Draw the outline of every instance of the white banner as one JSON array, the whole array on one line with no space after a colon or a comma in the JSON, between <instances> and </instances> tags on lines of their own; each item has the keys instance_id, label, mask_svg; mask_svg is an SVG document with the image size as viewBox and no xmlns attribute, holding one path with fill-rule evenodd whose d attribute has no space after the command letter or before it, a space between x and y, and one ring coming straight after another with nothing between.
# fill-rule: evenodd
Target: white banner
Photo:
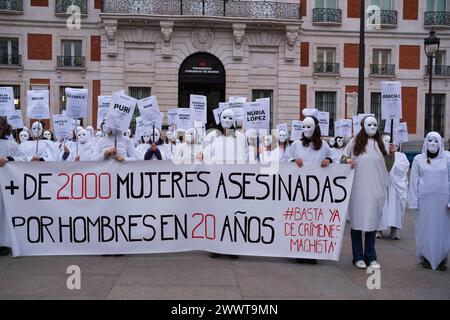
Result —
<instances>
[{"instance_id":1,"label":"white banner","mask_svg":"<svg viewBox=\"0 0 450 320\"><path fill-rule=\"evenodd\" d=\"M264 101L259 101L255 102L245 103L244 110L244 122L243 124L245 129L256 129L256 130L260 129L269 130L270 126L270 112L269 108L270 108L269 104Z\"/></svg>"},{"instance_id":2,"label":"white banner","mask_svg":"<svg viewBox=\"0 0 450 320\"><path fill-rule=\"evenodd\" d=\"M107 117L105 123L107 127L118 130L124 132L128 130L136 105L137 99L131 97L126 95L115 92L112 95Z\"/></svg>"},{"instance_id":3,"label":"white banner","mask_svg":"<svg viewBox=\"0 0 450 320\"><path fill-rule=\"evenodd\" d=\"M199 121L206 125L207 122L207 98L206 96L198 95L192 95L191 93L190 98L190 104L191 116L193 121Z\"/></svg>"},{"instance_id":4,"label":"white banner","mask_svg":"<svg viewBox=\"0 0 450 320\"><path fill-rule=\"evenodd\" d=\"M14 110L11 114L7 116L7 121L11 126L13 130L16 129L22 129L24 126L21 110Z\"/></svg>"},{"instance_id":5,"label":"white banner","mask_svg":"<svg viewBox=\"0 0 450 320\"><path fill-rule=\"evenodd\" d=\"M49 106L49 90L27 90L27 117L30 119L50 119Z\"/></svg>"},{"instance_id":6,"label":"white banner","mask_svg":"<svg viewBox=\"0 0 450 320\"><path fill-rule=\"evenodd\" d=\"M97 129L101 129L101 125L104 120L106 119L108 113L109 105L110 107L111 96L98 96L98 100L97 119Z\"/></svg>"},{"instance_id":7,"label":"white banner","mask_svg":"<svg viewBox=\"0 0 450 320\"><path fill-rule=\"evenodd\" d=\"M392 118L397 119L402 119L402 104L401 85L401 81L382 81L381 84L382 89L381 96L381 119L388 119Z\"/></svg>"},{"instance_id":8,"label":"white banner","mask_svg":"<svg viewBox=\"0 0 450 320\"><path fill-rule=\"evenodd\" d=\"M54 132L55 136L58 141L62 139L69 138L73 137L72 136L72 120L70 117L63 115L53 115L53 122Z\"/></svg>"},{"instance_id":9,"label":"white banner","mask_svg":"<svg viewBox=\"0 0 450 320\"><path fill-rule=\"evenodd\" d=\"M0 87L0 116L7 116L13 113L15 109L14 103L14 99L13 88L11 87Z\"/></svg>"},{"instance_id":10,"label":"white banner","mask_svg":"<svg viewBox=\"0 0 450 320\"><path fill-rule=\"evenodd\" d=\"M65 89L66 99L66 115L74 119L80 119L89 117L87 112L88 106L88 89L67 88Z\"/></svg>"},{"instance_id":11,"label":"white banner","mask_svg":"<svg viewBox=\"0 0 450 320\"><path fill-rule=\"evenodd\" d=\"M299 140L302 136L302 129L303 131L302 125L302 121L298 120L293 120L292 123L291 129L291 133L290 140L295 141L295 140Z\"/></svg>"},{"instance_id":12,"label":"white banner","mask_svg":"<svg viewBox=\"0 0 450 320\"><path fill-rule=\"evenodd\" d=\"M324 168L305 164L300 170L294 163L281 163L276 175L261 174L261 165L176 165L169 161L153 161L151 167L144 160L124 163L112 162L80 162L76 164L64 162L43 162L38 165L28 162L8 163L2 170L0 185L3 201L0 230L8 230L8 235L3 237L2 244L12 247L14 256L60 255L139 254L200 250L226 254L339 260L346 221L346 215L354 172L349 165L335 165Z\"/></svg>"},{"instance_id":13,"label":"white banner","mask_svg":"<svg viewBox=\"0 0 450 320\"><path fill-rule=\"evenodd\" d=\"M177 130L186 130L194 127L193 124L194 126L193 120L191 116L191 112L189 108L178 108L176 123Z\"/></svg>"},{"instance_id":14,"label":"white banner","mask_svg":"<svg viewBox=\"0 0 450 320\"><path fill-rule=\"evenodd\" d=\"M317 113L317 119L318 119L321 132L321 135L324 136L329 136L329 121L330 123L329 116L329 112L325 112L319 111Z\"/></svg>"}]
</instances>

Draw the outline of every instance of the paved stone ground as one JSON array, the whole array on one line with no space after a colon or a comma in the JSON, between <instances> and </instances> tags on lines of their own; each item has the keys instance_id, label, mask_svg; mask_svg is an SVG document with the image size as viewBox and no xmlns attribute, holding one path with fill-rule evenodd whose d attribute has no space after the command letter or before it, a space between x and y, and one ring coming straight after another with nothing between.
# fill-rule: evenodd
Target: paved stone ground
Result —
<instances>
[{"instance_id":1,"label":"paved stone ground","mask_svg":"<svg viewBox=\"0 0 450 320\"><path fill-rule=\"evenodd\" d=\"M406 223L401 233L402 239L397 241L387 239L377 240L376 246L381 266L381 290L368 290L366 286L368 274L363 270L356 269L351 263L351 248L348 225L340 262L322 261L316 266L298 264L291 259L248 257L232 260L226 257L211 260L206 253L196 252L177 254L134 255L119 257L79 256L69 257L28 257L22 258L0 257L0 299L450 299L450 271L443 272L423 269L415 256L414 223L413 212L407 212ZM66 267L75 264L80 266L82 274L81 290L70 291L66 287Z\"/></svg>"}]
</instances>

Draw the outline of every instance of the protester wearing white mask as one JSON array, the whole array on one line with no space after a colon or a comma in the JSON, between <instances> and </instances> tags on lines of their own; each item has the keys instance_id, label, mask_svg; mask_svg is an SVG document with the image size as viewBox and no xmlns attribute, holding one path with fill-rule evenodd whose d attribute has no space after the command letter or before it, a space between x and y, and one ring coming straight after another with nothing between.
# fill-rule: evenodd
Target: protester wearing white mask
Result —
<instances>
[{"instance_id":1,"label":"protester wearing white mask","mask_svg":"<svg viewBox=\"0 0 450 320\"><path fill-rule=\"evenodd\" d=\"M87 126L86 129L89 135L89 139L93 139L94 137L94 128L91 126Z\"/></svg>"},{"instance_id":2,"label":"protester wearing white mask","mask_svg":"<svg viewBox=\"0 0 450 320\"><path fill-rule=\"evenodd\" d=\"M54 142L53 135L53 133L51 131L47 130L45 132L44 130L43 137L43 138L49 141L50 141Z\"/></svg>"},{"instance_id":3,"label":"protester wearing white mask","mask_svg":"<svg viewBox=\"0 0 450 320\"><path fill-rule=\"evenodd\" d=\"M21 143L25 141L28 141L30 137L30 135L28 131L26 130L22 130L19 134L19 142Z\"/></svg>"},{"instance_id":4,"label":"protester wearing white mask","mask_svg":"<svg viewBox=\"0 0 450 320\"><path fill-rule=\"evenodd\" d=\"M343 137L336 137L335 140L335 142L332 149L332 157L333 163L340 163L343 153L344 155L345 147L345 142Z\"/></svg>"},{"instance_id":5,"label":"protester wearing white mask","mask_svg":"<svg viewBox=\"0 0 450 320\"><path fill-rule=\"evenodd\" d=\"M144 160L145 155L149 149L151 145L150 144L151 139L150 134L149 132L146 132L142 134L141 138L141 142L136 148L135 154L134 157L137 160Z\"/></svg>"},{"instance_id":6,"label":"protester wearing white mask","mask_svg":"<svg viewBox=\"0 0 450 320\"><path fill-rule=\"evenodd\" d=\"M245 135L240 132L235 130L235 115L232 109L224 109L220 115L220 120L219 131L215 130L209 133L205 138L204 161L208 164L243 164L247 162L248 156L248 148Z\"/></svg>"},{"instance_id":7,"label":"protester wearing white mask","mask_svg":"<svg viewBox=\"0 0 450 320\"><path fill-rule=\"evenodd\" d=\"M332 138L329 138L328 143L330 147L330 148L334 148L334 147L336 140L334 137L330 137Z\"/></svg>"},{"instance_id":8,"label":"protester wearing white mask","mask_svg":"<svg viewBox=\"0 0 450 320\"><path fill-rule=\"evenodd\" d=\"M245 132L246 139L247 143L248 155L248 163L253 164L257 163L258 158L257 145L257 133L255 129L247 129Z\"/></svg>"},{"instance_id":9,"label":"protester wearing white mask","mask_svg":"<svg viewBox=\"0 0 450 320\"><path fill-rule=\"evenodd\" d=\"M19 145L18 156L29 161L58 161L62 160L61 155L56 145L51 141L43 139L44 126L42 122L37 122L37 121L32 124L31 133L33 140L24 141Z\"/></svg>"},{"instance_id":10,"label":"protester wearing white mask","mask_svg":"<svg viewBox=\"0 0 450 320\"><path fill-rule=\"evenodd\" d=\"M167 150L163 140L161 139L160 130L157 128L152 128L150 132L150 147L147 151L144 157L145 160L166 160L166 154Z\"/></svg>"},{"instance_id":11,"label":"protester wearing white mask","mask_svg":"<svg viewBox=\"0 0 450 320\"><path fill-rule=\"evenodd\" d=\"M435 132L430 132L426 136L421 153L414 158L411 171L408 198L409 208L417 210L416 217L416 235L417 253L421 260L421 264L425 268L437 269L443 271L447 269L447 261L450 250L450 158L444 155L444 147L442 139L439 133Z\"/></svg>"},{"instance_id":12,"label":"protester wearing white mask","mask_svg":"<svg viewBox=\"0 0 450 320\"><path fill-rule=\"evenodd\" d=\"M11 126L7 123L7 119L4 117L0 117L0 167L2 167L9 161L19 161L23 159L17 156L19 147L17 143L6 138L11 133Z\"/></svg>"},{"instance_id":13,"label":"protester wearing white mask","mask_svg":"<svg viewBox=\"0 0 450 320\"><path fill-rule=\"evenodd\" d=\"M175 155L174 153L173 162L176 164L197 164L202 162L202 149L200 144L198 144L199 136L197 131L195 128L191 128L185 131L185 138L183 142L177 149Z\"/></svg>"},{"instance_id":14,"label":"protester wearing white mask","mask_svg":"<svg viewBox=\"0 0 450 320\"><path fill-rule=\"evenodd\" d=\"M376 233L381 216L382 209L385 202L388 182L388 172L392 167L394 160L394 146L391 144L388 152L378 131L378 127L377 120L373 117L369 116L364 118L361 123L362 128L355 138L350 141L345 150L342 161L344 163L350 164L355 170L352 189L349 204L349 217L351 228L351 234L353 257L353 262L357 268L366 269L368 265L374 269L382 268L377 261L377 256L375 247ZM365 247L363 250L362 232L365 232Z\"/></svg>"},{"instance_id":15,"label":"protester wearing white mask","mask_svg":"<svg viewBox=\"0 0 450 320\"><path fill-rule=\"evenodd\" d=\"M307 163L317 165L324 167L328 166L332 161L331 157L332 157L331 149L328 144L322 141L320 128L318 118L307 116L302 123L303 125L302 138L293 142L290 147L289 156L300 167Z\"/></svg>"},{"instance_id":16,"label":"protester wearing white mask","mask_svg":"<svg viewBox=\"0 0 450 320\"><path fill-rule=\"evenodd\" d=\"M103 122L102 124L102 130L104 135L96 145L96 149L93 160L102 160L114 159L118 161L130 160L134 160L135 149L133 143L120 132L107 127Z\"/></svg>"},{"instance_id":17,"label":"protester wearing white mask","mask_svg":"<svg viewBox=\"0 0 450 320\"><path fill-rule=\"evenodd\" d=\"M94 146L91 140L89 132L85 129L80 129L77 134L78 144L78 148L75 144L70 151L70 155L69 160L72 161L93 161L93 148Z\"/></svg>"},{"instance_id":18,"label":"protester wearing white mask","mask_svg":"<svg viewBox=\"0 0 450 320\"><path fill-rule=\"evenodd\" d=\"M288 136L287 132L283 130L280 130L278 133L279 149L279 161L283 162L290 161L289 152Z\"/></svg>"},{"instance_id":19,"label":"protester wearing white mask","mask_svg":"<svg viewBox=\"0 0 450 320\"><path fill-rule=\"evenodd\" d=\"M260 158L261 163L265 164L266 165L270 163L279 162L280 156L280 152L277 143L273 143L274 139L272 135L265 135L263 139L263 144L261 149Z\"/></svg>"},{"instance_id":20,"label":"protester wearing white mask","mask_svg":"<svg viewBox=\"0 0 450 320\"><path fill-rule=\"evenodd\" d=\"M395 161L393 166L389 173L389 183L386 201L383 207L382 216L379 223L377 235L377 238L382 238L382 230L386 230L389 226L391 229L390 238L394 240L399 240L398 229L402 229L404 215L405 215L408 186L407 176L410 164L405 154L398 151L398 144L394 142L395 152ZM390 137L386 135L382 138L387 150L389 147Z\"/></svg>"},{"instance_id":21,"label":"protester wearing white mask","mask_svg":"<svg viewBox=\"0 0 450 320\"><path fill-rule=\"evenodd\" d=\"M166 134L167 141L166 145L167 153L167 159L172 159L177 149L177 138L178 136L177 131L167 131Z\"/></svg>"}]
</instances>

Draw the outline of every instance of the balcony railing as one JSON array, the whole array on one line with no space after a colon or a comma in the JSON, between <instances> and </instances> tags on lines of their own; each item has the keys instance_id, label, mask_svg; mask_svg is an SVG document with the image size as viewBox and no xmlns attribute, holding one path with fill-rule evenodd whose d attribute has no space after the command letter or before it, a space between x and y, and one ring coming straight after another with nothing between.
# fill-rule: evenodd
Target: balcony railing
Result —
<instances>
[{"instance_id":1,"label":"balcony railing","mask_svg":"<svg viewBox=\"0 0 450 320\"><path fill-rule=\"evenodd\" d=\"M429 11L431 12L425 12L425 18L424 25L427 26L445 26L450 27L450 12L433 12Z\"/></svg>"},{"instance_id":2,"label":"balcony railing","mask_svg":"<svg viewBox=\"0 0 450 320\"><path fill-rule=\"evenodd\" d=\"M339 63L316 63L318 62L314 63L314 73L319 73L334 74L338 74L339 72Z\"/></svg>"},{"instance_id":3,"label":"balcony railing","mask_svg":"<svg viewBox=\"0 0 450 320\"><path fill-rule=\"evenodd\" d=\"M75 5L73 6L77 6L80 8L80 12L83 16L87 14L87 8L88 4L87 0L56 0L55 5L55 13L63 15L68 13L67 11L70 6ZM73 12L69 12L70 15Z\"/></svg>"},{"instance_id":4,"label":"balcony railing","mask_svg":"<svg viewBox=\"0 0 450 320\"><path fill-rule=\"evenodd\" d=\"M0 13L7 13L22 14L23 12L23 0L1 0L0 3Z\"/></svg>"},{"instance_id":5,"label":"balcony railing","mask_svg":"<svg viewBox=\"0 0 450 320\"><path fill-rule=\"evenodd\" d=\"M21 66L21 55L16 54L14 55L0 55L0 66Z\"/></svg>"},{"instance_id":6,"label":"balcony railing","mask_svg":"<svg viewBox=\"0 0 450 320\"><path fill-rule=\"evenodd\" d=\"M102 13L125 13L155 15L174 15L197 16L228 17L256 18L277 19L301 20L301 8L299 3L285 3L273 1L244 1L222 0L156 0L152 1L138 0L104 0Z\"/></svg>"},{"instance_id":7,"label":"balcony railing","mask_svg":"<svg viewBox=\"0 0 450 320\"><path fill-rule=\"evenodd\" d=\"M437 76L450 77L450 66L444 65L433 65L432 69L433 71L433 75ZM426 75L429 75L429 68L427 64L426 69Z\"/></svg>"},{"instance_id":8,"label":"balcony railing","mask_svg":"<svg viewBox=\"0 0 450 320\"><path fill-rule=\"evenodd\" d=\"M371 64L370 66L370 70L371 74L376 75L395 75L395 65L389 64Z\"/></svg>"},{"instance_id":9,"label":"balcony railing","mask_svg":"<svg viewBox=\"0 0 450 320\"><path fill-rule=\"evenodd\" d=\"M317 8L314 8L313 11L313 23L322 23L337 24L341 24L342 17L342 13L340 9Z\"/></svg>"},{"instance_id":10,"label":"balcony railing","mask_svg":"<svg viewBox=\"0 0 450 320\"><path fill-rule=\"evenodd\" d=\"M85 57L83 56L58 56L57 59L57 67L60 68L85 68Z\"/></svg>"},{"instance_id":11,"label":"balcony railing","mask_svg":"<svg viewBox=\"0 0 450 320\"><path fill-rule=\"evenodd\" d=\"M398 22L397 23L398 17L398 12L394 10L381 10L381 25L388 26L396 26Z\"/></svg>"}]
</instances>

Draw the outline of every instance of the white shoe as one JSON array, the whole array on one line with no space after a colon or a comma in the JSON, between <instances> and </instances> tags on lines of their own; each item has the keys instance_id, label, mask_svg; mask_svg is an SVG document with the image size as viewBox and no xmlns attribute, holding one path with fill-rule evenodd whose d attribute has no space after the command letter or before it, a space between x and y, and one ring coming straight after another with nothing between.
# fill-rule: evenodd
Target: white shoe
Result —
<instances>
[{"instance_id":1,"label":"white shoe","mask_svg":"<svg viewBox=\"0 0 450 320\"><path fill-rule=\"evenodd\" d=\"M376 261L372 261L372 263L371 261L369 267L373 269L381 269L381 265Z\"/></svg>"},{"instance_id":2,"label":"white shoe","mask_svg":"<svg viewBox=\"0 0 450 320\"><path fill-rule=\"evenodd\" d=\"M376 234L376 238L378 239L382 239L382 232L381 231L377 231Z\"/></svg>"},{"instance_id":3,"label":"white shoe","mask_svg":"<svg viewBox=\"0 0 450 320\"><path fill-rule=\"evenodd\" d=\"M367 267L366 263L362 260L357 261L355 262L355 266L359 269L366 269Z\"/></svg>"}]
</instances>

